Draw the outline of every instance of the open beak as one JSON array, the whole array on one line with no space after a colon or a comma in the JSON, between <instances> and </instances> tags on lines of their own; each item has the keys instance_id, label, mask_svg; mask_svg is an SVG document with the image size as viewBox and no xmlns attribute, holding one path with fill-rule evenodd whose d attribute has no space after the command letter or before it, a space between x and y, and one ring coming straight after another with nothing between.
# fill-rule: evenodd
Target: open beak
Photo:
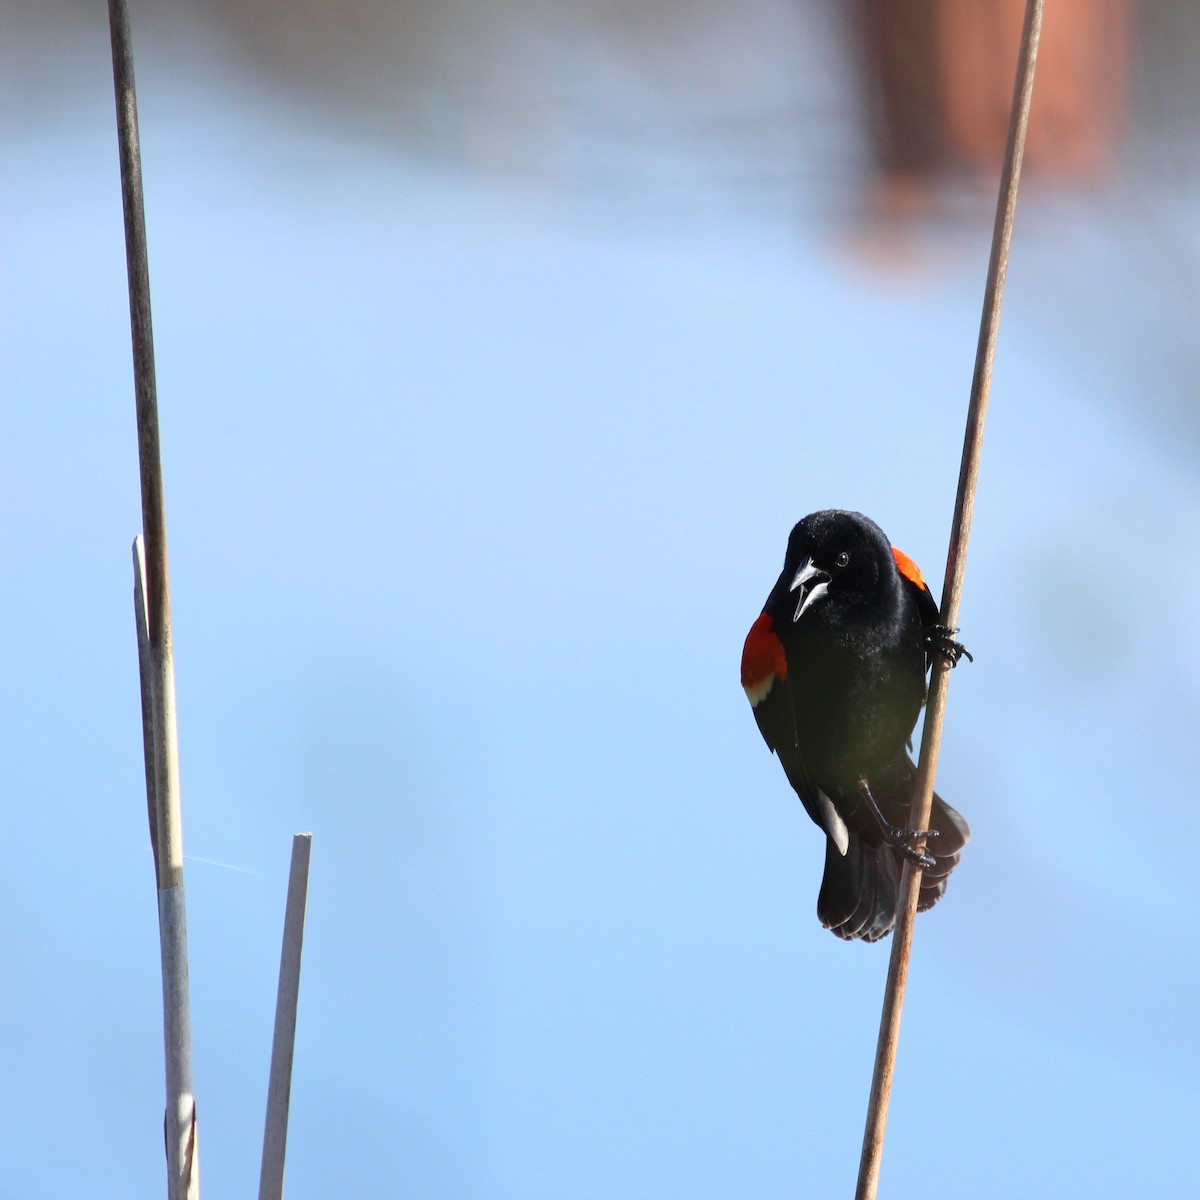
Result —
<instances>
[{"instance_id":1,"label":"open beak","mask_svg":"<svg viewBox=\"0 0 1200 1200\"><path fill-rule=\"evenodd\" d=\"M814 566L810 558L799 568L788 590L798 592L798 601L792 622L798 621L802 614L816 601L826 594L831 577L825 572Z\"/></svg>"}]
</instances>

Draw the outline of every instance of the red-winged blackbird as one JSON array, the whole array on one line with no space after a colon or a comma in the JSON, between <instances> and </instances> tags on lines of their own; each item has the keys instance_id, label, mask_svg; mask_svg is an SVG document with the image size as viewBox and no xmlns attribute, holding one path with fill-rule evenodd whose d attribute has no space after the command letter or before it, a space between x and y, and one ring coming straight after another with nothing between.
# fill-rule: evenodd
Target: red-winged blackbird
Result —
<instances>
[{"instance_id":1,"label":"red-winged blackbird","mask_svg":"<svg viewBox=\"0 0 1200 1200\"><path fill-rule=\"evenodd\" d=\"M740 675L760 730L812 819L827 835L824 876L818 899L818 919L841 938L875 941L887 934L895 924L900 867L904 857L922 867L919 910L930 908L940 897L971 833L963 817L935 794L929 832L906 829L916 770L906 750L926 694L926 673L935 653L954 661L965 652L939 620L937 604L914 562L891 545L877 524L857 513L829 509L806 516L791 531L783 570L745 641ZM919 855L912 843L927 835L926 853Z\"/></svg>"}]
</instances>

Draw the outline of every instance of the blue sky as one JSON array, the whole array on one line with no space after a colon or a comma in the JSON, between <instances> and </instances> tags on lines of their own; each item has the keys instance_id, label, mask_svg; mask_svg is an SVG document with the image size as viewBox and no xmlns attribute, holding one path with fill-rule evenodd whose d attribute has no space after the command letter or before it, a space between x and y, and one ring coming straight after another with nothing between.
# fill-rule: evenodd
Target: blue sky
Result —
<instances>
[{"instance_id":1,"label":"blue sky","mask_svg":"<svg viewBox=\"0 0 1200 1200\"><path fill-rule=\"evenodd\" d=\"M220 86L149 41L138 52L175 627L196 1075L206 1192L248 1191L256 1178L290 834L315 834L288 1159L289 1196L373 1194L494 1200L845 1195L855 1174L888 949L838 943L814 919L822 842L764 749L737 681L741 641L776 576L791 523L820 506L861 508L940 581L986 262L987 227L959 226L916 275L881 279L815 216L746 215L706 194L675 212L526 191L416 165L211 58ZM975 661L954 674L938 789L969 817L975 836L941 906L920 921L883 1175L889 1195L1179 1197L1191 1194L1196 1060L1197 629L1195 363L1159 251L1123 205L1032 194L1019 217L962 618ZM88 64L26 121L5 97L0 386L3 395L4 867L0 880L0 1198L151 1194L162 1185L160 1004L152 871L145 825L129 545L140 521L115 141L103 30L49 65ZM1196 208L1174 198L1153 211L1192 280Z\"/></svg>"}]
</instances>

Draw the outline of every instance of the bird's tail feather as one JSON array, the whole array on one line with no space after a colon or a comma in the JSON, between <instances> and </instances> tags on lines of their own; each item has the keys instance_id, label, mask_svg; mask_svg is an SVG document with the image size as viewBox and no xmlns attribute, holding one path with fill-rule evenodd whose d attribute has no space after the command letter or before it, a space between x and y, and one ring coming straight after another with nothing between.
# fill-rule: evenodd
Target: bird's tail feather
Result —
<instances>
[{"instance_id":1,"label":"bird's tail feather","mask_svg":"<svg viewBox=\"0 0 1200 1200\"><path fill-rule=\"evenodd\" d=\"M832 838L827 839L825 869L817 905L818 919L837 936L846 940L876 941L891 930L895 922L899 882L899 869L887 846L871 847L853 835L843 855Z\"/></svg>"},{"instance_id":2,"label":"bird's tail feather","mask_svg":"<svg viewBox=\"0 0 1200 1200\"><path fill-rule=\"evenodd\" d=\"M827 840L825 871L818 900L818 916L823 924L842 939L876 941L891 931L896 921L902 855L883 841L878 824L863 805L850 814L850 836L844 855L832 839ZM926 851L935 861L922 872L917 911L929 910L943 896L949 875L960 859L971 832L966 821L953 807L934 794L930 825L939 835L927 840ZM893 824L904 827L908 820L915 768L906 755L870 780L872 792L882 811Z\"/></svg>"}]
</instances>

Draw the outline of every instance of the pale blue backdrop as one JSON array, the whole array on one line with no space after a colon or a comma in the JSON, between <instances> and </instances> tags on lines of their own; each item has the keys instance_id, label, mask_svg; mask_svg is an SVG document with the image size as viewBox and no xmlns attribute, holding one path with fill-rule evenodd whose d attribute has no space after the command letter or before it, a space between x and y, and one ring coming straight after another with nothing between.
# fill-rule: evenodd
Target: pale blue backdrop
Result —
<instances>
[{"instance_id":1,"label":"pale blue backdrop","mask_svg":"<svg viewBox=\"0 0 1200 1200\"><path fill-rule=\"evenodd\" d=\"M585 157L536 187L416 156L250 65L208 24L174 10L136 25L176 638L196 1074L205 1194L254 1194L290 834L315 833L287 1174L290 1197L399 1196L433 1200L742 1200L851 1194L888 949L838 943L814 919L822 843L762 745L737 681L741 640L778 571L790 524L818 506L858 507L941 581L986 258L987 216L962 217L895 276L866 264L827 203L789 205L618 149L593 187ZM963 607L964 638L977 659L954 674L939 787L970 819L975 836L942 906L920 922L883 1175L890 1196L1181 1198L1194 1194L1200 664L1195 317L1200 208L1188 192L1146 189L1131 208L1120 184L1097 198L1030 192L1020 215ZM129 544L140 523L117 162L104 14L58 5L61 29L10 7L0 140L3 868L0 872L0 1198L163 1194L161 1036L157 934L144 804Z\"/></svg>"}]
</instances>

